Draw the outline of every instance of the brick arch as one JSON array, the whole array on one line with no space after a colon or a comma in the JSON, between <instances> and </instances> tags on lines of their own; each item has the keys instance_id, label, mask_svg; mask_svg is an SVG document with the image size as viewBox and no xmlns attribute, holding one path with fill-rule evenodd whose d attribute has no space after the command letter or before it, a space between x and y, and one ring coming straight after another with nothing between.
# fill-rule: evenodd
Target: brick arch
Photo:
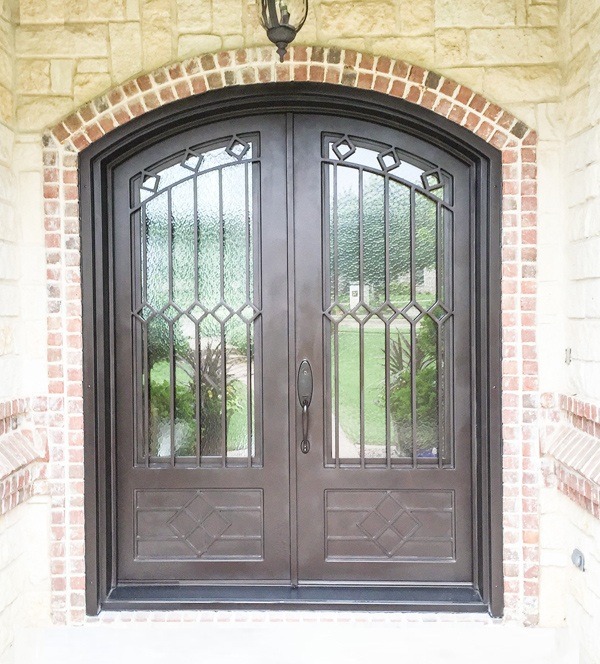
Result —
<instances>
[{"instance_id":1,"label":"brick arch","mask_svg":"<svg viewBox=\"0 0 600 664\"><path fill-rule=\"evenodd\" d=\"M323 82L376 91L411 102L428 109L466 128L499 149L521 145L535 145L537 138L534 132L511 114L470 89L440 75L400 60L332 48L295 46L290 49L289 59L279 64L271 48L244 49L200 56L143 75L115 88L108 93L88 103L54 127L51 132L61 144L70 143L76 151L80 151L113 129L144 113L176 100L232 85L297 81Z\"/></svg>"},{"instance_id":2,"label":"brick arch","mask_svg":"<svg viewBox=\"0 0 600 664\"><path fill-rule=\"evenodd\" d=\"M45 134L43 142L48 311L48 362L50 479L54 510L52 524L52 563L53 619L59 623L84 623L83 494L82 347L77 153L114 129L147 112L173 101L228 86L273 82L302 81L323 82L377 91L423 106L474 133L501 151L503 164L502 227L503 416L505 613L510 618L536 623L538 610L538 522L537 483L539 478L537 357L536 352L536 216L537 202L536 133L512 115L470 89L420 67L385 57L332 48L296 46L290 49L289 59L281 65L272 48L247 49L199 56L138 77L84 105Z\"/></svg>"}]
</instances>

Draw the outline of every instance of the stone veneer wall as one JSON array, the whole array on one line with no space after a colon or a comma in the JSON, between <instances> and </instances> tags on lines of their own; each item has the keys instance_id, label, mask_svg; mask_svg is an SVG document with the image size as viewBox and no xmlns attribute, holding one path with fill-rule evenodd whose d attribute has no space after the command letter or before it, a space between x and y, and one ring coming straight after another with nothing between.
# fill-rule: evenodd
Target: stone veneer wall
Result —
<instances>
[{"instance_id":1,"label":"stone veneer wall","mask_svg":"<svg viewBox=\"0 0 600 664\"><path fill-rule=\"evenodd\" d=\"M53 585L54 619L59 622L80 622L84 620L83 527L83 459L81 353L81 315L77 152L131 119L174 100L229 85L291 80L325 82L374 90L414 102L467 128L502 151L503 167L503 343L504 493L504 562L506 615L531 622L537 621L538 535L537 493L539 482L536 421L537 363L535 359L535 316L536 168L536 134L510 114L473 91L415 65L347 50L298 47L291 49L289 61L279 64L272 48L246 49L195 58L135 79L84 106L56 126L44 139L45 215L49 303L49 391L61 399L61 406L51 417L50 452L53 504Z\"/></svg>"},{"instance_id":2,"label":"stone veneer wall","mask_svg":"<svg viewBox=\"0 0 600 664\"><path fill-rule=\"evenodd\" d=\"M17 631L25 627L42 625L50 621L50 573L48 545L50 534L50 501L45 484L47 465L46 417L47 407L45 400L36 400L33 404L27 400L0 402L0 662L11 662L10 646Z\"/></svg>"},{"instance_id":3,"label":"stone veneer wall","mask_svg":"<svg viewBox=\"0 0 600 664\"><path fill-rule=\"evenodd\" d=\"M581 2L577 0L568 0L564 25L564 39L568 46L569 58L566 64L569 73L566 84L564 106L565 128L565 181L567 211L564 226L564 243L566 247L566 293L565 304L566 322L565 347L570 349L571 355L567 370L568 387L564 390L581 398L600 399L600 326L600 6L600 2Z\"/></svg>"},{"instance_id":4,"label":"stone veneer wall","mask_svg":"<svg viewBox=\"0 0 600 664\"><path fill-rule=\"evenodd\" d=\"M544 394L541 401L547 425L542 429L543 474L545 479L540 496L540 620L543 625L566 626L580 647L580 664L600 664L600 648L598 638L600 631L600 402L592 402L562 395ZM571 553L577 548L585 555L585 571L580 571L571 562Z\"/></svg>"}]
</instances>

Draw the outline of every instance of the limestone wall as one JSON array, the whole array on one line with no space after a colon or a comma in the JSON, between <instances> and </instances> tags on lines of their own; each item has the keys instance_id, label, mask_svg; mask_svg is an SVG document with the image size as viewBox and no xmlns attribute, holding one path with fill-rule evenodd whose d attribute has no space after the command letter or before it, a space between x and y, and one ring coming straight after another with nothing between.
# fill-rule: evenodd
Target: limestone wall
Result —
<instances>
[{"instance_id":1,"label":"limestone wall","mask_svg":"<svg viewBox=\"0 0 600 664\"><path fill-rule=\"evenodd\" d=\"M34 131L51 125L79 105L131 77L188 56L246 46L268 44L257 17L257 0L94 0L20 0L16 39L17 63L17 114L19 130ZM311 0L309 18L299 37L299 43L340 46L406 60L444 74L484 94L535 127L538 123L536 104L559 100L561 79L557 0L418 0L408 3L401 0Z\"/></svg>"},{"instance_id":2,"label":"limestone wall","mask_svg":"<svg viewBox=\"0 0 600 664\"><path fill-rule=\"evenodd\" d=\"M566 200L568 208L565 224L568 268L566 346L571 348L571 363L568 367L568 391L581 397L600 399L600 288L600 2L585 2L581 0L569 0L566 17L566 37L570 57L566 67L565 103L564 108L566 141L565 176Z\"/></svg>"},{"instance_id":3,"label":"limestone wall","mask_svg":"<svg viewBox=\"0 0 600 664\"><path fill-rule=\"evenodd\" d=\"M554 487L548 487L542 490L540 598L540 622L547 626L560 626L566 623L572 636L580 648L580 664L600 664L600 649L597 644L600 631L600 521ZM579 571L571 562L571 554L576 547L583 552L586 560L585 571Z\"/></svg>"},{"instance_id":4,"label":"limestone wall","mask_svg":"<svg viewBox=\"0 0 600 664\"><path fill-rule=\"evenodd\" d=\"M27 627L48 624L50 617L50 573L48 559L48 550L50 519L50 501L48 497L36 496L0 517L0 664L8 664L12 662L10 647L17 631Z\"/></svg>"}]
</instances>

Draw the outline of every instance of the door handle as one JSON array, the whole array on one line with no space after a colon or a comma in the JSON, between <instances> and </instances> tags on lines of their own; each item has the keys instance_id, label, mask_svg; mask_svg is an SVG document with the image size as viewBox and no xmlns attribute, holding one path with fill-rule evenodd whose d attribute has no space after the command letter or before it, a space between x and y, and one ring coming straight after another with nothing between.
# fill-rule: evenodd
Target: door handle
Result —
<instances>
[{"instance_id":1,"label":"door handle","mask_svg":"<svg viewBox=\"0 0 600 664\"><path fill-rule=\"evenodd\" d=\"M298 397L302 411L302 440L300 444L300 450L306 455L310 450L310 443L308 439L308 435L309 415L308 410L312 399L313 387L313 376L311 367L309 362L306 359L301 362L298 373L297 385Z\"/></svg>"}]
</instances>

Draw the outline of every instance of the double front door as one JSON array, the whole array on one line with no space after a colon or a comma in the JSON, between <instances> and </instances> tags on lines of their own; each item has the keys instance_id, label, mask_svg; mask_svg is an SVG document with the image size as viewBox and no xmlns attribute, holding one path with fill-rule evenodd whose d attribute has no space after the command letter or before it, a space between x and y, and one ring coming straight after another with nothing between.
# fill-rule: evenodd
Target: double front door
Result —
<instances>
[{"instance_id":1,"label":"double front door","mask_svg":"<svg viewBox=\"0 0 600 664\"><path fill-rule=\"evenodd\" d=\"M114 251L116 541L118 582L126 584L343 585L470 584L473 580L471 332L472 328L469 170L460 160L419 137L363 120L283 112L221 121L164 138L116 167L113 180Z\"/></svg>"}]
</instances>

